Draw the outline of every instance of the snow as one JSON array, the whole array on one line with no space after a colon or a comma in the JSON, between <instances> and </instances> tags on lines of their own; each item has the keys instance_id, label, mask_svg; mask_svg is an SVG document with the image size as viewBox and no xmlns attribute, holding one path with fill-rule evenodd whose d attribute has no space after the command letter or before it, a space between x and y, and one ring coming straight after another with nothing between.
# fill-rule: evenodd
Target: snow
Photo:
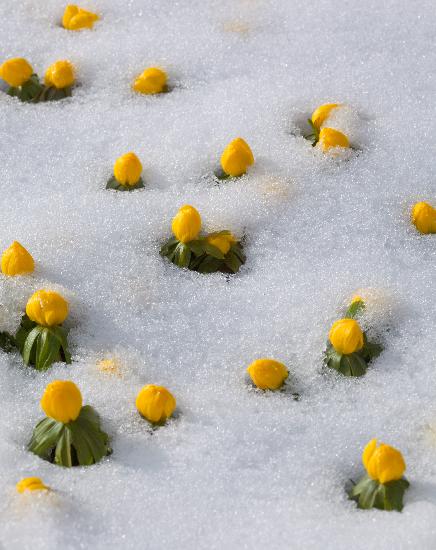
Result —
<instances>
[{"instance_id":1,"label":"snow","mask_svg":"<svg viewBox=\"0 0 436 550\"><path fill-rule=\"evenodd\" d=\"M210 549L433 549L436 545L436 367L435 237L419 235L409 223L409 207L419 199L436 204L434 175L435 15L433 1L377 0L227 0L215 1L88 0L79 4L103 16L92 31L68 32L58 26L65 1L4 0L0 4L2 31L0 59L24 55L40 75L53 60L68 58L76 65L79 83L70 99L51 104L25 105L0 93L1 251L17 239L32 253L38 265L34 276L0 280L0 328L13 330L32 291L48 285L63 292L70 302L69 337L74 364L58 364L42 375L24 367L19 357L0 353L0 546L9 549L145 548ZM96 407L112 440L114 454L94 467L63 469L45 462L25 450L34 425L43 416L38 403L46 384L53 379L72 379L79 385L86 403ZM200 209L206 230L228 229L246 238L247 263L237 276L202 275L178 269L159 257L159 246L170 234L170 220L186 202ZM345 483L362 475L361 449L373 436L402 450L410 483L403 513L358 510L345 494ZM366 324L374 329L386 348L362 379L346 379L320 370L328 329L357 291L368 301ZM357 150L347 159L324 156L300 136L302 124L316 106L329 101L349 104L336 123L349 133ZM153 434L134 408L134 397L144 383L165 384L177 398L179 416ZM292 388L302 396L296 402L290 393L262 394L247 385L245 368L262 355L275 358L290 367ZM216 185L212 175L225 144L241 135L252 147L256 162L246 177ZM116 157L132 149L143 162L146 188L130 194L104 190ZM137 73L156 64L168 72L173 92L157 97L135 96L129 87ZM15 482L28 475L37 475L56 491L50 495L16 495ZM120 363L121 377L99 371L97 361L113 357Z\"/></svg>"}]
</instances>

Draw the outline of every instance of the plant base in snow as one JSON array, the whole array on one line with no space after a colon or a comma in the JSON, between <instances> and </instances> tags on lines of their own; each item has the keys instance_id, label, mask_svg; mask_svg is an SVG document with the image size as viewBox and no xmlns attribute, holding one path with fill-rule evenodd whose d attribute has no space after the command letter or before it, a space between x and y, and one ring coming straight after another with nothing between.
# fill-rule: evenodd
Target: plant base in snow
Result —
<instances>
[{"instance_id":1,"label":"plant base in snow","mask_svg":"<svg viewBox=\"0 0 436 550\"><path fill-rule=\"evenodd\" d=\"M52 86L46 86L41 84L37 75L33 74L29 80L19 87L10 87L6 93L12 97L16 97L22 101L35 103L49 101L54 101L66 98L72 96L71 86L65 88L59 89Z\"/></svg>"},{"instance_id":2,"label":"plant base in snow","mask_svg":"<svg viewBox=\"0 0 436 550\"><path fill-rule=\"evenodd\" d=\"M374 508L389 511L395 510L400 511L403 509L403 499L405 491L409 486L409 482L404 478L397 480L388 482L384 484L372 479L366 475L349 491L349 497L356 502L359 508L364 509L369 509Z\"/></svg>"},{"instance_id":3,"label":"plant base in snow","mask_svg":"<svg viewBox=\"0 0 436 550\"><path fill-rule=\"evenodd\" d=\"M328 340L327 347L325 352L324 361L327 366L346 376L357 377L364 375L371 360L379 356L383 349L381 345L368 342L365 331L363 334L363 349L350 354L339 354ZM354 319L359 316L365 308L365 303L361 300L357 300L350 305L345 314L345 318L350 319Z\"/></svg>"},{"instance_id":4,"label":"plant base in snow","mask_svg":"<svg viewBox=\"0 0 436 550\"><path fill-rule=\"evenodd\" d=\"M205 274L217 272L230 273L237 273L246 259L240 242L236 242L232 243L227 253L223 254L218 248L208 243L207 238L212 236L217 237L221 235L229 235L230 231L221 231L186 243L182 243L174 237L170 238L162 247L160 251L161 255L167 258L178 267L185 268Z\"/></svg>"},{"instance_id":5,"label":"plant base in snow","mask_svg":"<svg viewBox=\"0 0 436 550\"><path fill-rule=\"evenodd\" d=\"M55 362L61 361L70 364L71 362L71 356L68 350L67 336L67 332L62 326L46 327L41 326L30 320L28 316L24 314L19 328L15 337L15 344L22 356L25 364L33 366L36 370L45 371Z\"/></svg>"},{"instance_id":6,"label":"plant base in snow","mask_svg":"<svg viewBox=\"0 0 436 550\"><path fill-rule=\"evenodd\" d=\"M138 189L144 188L144 183L141 177L136 184L131 186L129 185L124 185L119 183L113 175L108 181L106 187L106 189L110 189L120 191L132 191Z\"/></svg>"},{"instance_id":7,"label":"plant base in snow","mask_svg":"<svg viewBox=\"0 0 436 550\"><path fill-rule=\"evenodd\" d=\"M48 417L39 422L34 430L28 449L41 458L55 464L66 467L93 465L112 452L109 446L109 436L101 430L99 415L90 405L83 406L77 419L65 424Z\"/></svg>"}]
</instances>

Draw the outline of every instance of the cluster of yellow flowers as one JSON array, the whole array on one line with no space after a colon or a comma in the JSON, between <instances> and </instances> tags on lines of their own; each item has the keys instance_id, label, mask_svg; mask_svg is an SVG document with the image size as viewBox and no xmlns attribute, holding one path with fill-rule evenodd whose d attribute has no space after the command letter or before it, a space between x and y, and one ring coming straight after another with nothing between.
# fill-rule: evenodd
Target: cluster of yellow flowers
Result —
<instances>
[{"instance_id":1,"label":"cluster of yellow flowers","mask_svg":"<svg viewBox=\"0 0 436 550\"><path fill-rule=\"evenodd\" d=\"M173 238L162 253L180 266L201 271L202 262L207 262L207 271L228 269L235 272L244 260L238 241L230 231L223 231L200 237L202 222L199 212L192 205L183 205L172 221ZM402 509L402 494L409 484L403 477L406 466L401 452L386 444L377 445L377 440L373 439L363 448L362 461L368 475L354 487L350 494L362 508L377 507L384 509ZM9 93L27 101L54 99L62 96L51 95L47 90L66 90L75 83L75 69L68 60L55 61L45 72L43 88L29 62L23 58L13 58L5 61L0 67L0 76L11 88ZM47 418L65 426L72 425L79 421L84 409L82 395L75 383L69 380L55 380L47 385L39 403ZM26 306L26 317L41 330L59 328L68 316L68 302L57 292L42 289L35 292L29 299ZM150 384L141 388L136 397L135 406L140 415L155 426L161 425L174 415L177 400L166 387ZM334 111L342 107L338 102L320 105L308 120L313 130L313 143L324 152L337 148L350 148L350 140L345 134L329 125L329 119ZM350 356L362 351L367 344L365 335L355 318L346 317L335 321L329 332L329 341L335 352L341 356ZM249 364L247 372L253 384L260 390L276 391L282 388L289 376L289 371L283 363L271 358L260 358ZM116 159L113 168L113 175L106 187L111 189L130 190L143 187L141 162L134 152L129 152ZM241 177L254 163L253 152L245 140L239 137L228 143L221 156L220 163L223 177ZM13 276L32 273L36 267L31 255L19 242L15 241L1 256L1 270L4 275ZM136 77L132 86L135 92L148 95L164 93L169 90L167 73L158 67L149 67ZM69 31L91 29L100 16L75 5L68 5L63 13L62 26ZM426 202L418 202L412 207L411 220L421 234L436 233L436 209ZM16 488L19 493L51 490L37 476L21 479ZM103 449L98 456L109 454L106 435L100 432ZM34 449L43 444L36 429L30 448ZM51 354L50 362L66 356L65 349ZM25 361L30 361L32 345L26 343L27 353ZM80 456L80 438L71 442ZM29 330L33 333L33 324Z\"/></svg>"}]
</instances>

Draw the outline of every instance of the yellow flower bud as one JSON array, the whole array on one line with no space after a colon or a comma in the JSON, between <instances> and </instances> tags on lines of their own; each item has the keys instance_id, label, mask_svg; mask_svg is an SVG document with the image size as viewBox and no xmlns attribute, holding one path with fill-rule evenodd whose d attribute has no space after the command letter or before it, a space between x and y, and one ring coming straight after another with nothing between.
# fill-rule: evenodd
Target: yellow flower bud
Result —
<instances>
[{"instance_id":1,"label":"yellow flower bud","mask_svg":"<svg viewBox=\"0 0 436 550\"><path fill-rule=\"evenodd\" d=\"M436 209L429 204L425 202L419 202L414 205L411 213L412 222L421 233L425 234L436 233Z\"/></svg>"},{"instance_id":2,"label":"yellow flower bud","mask_svg":"<svg viewBox=\"0 0 436 550\"><path fill-rule=\"evenodd\" d=\"M359 295L354 295L352 299L350 305L355 303L358 302L363 302L363 298Z\"/></svg>"},{"instance_id":3,"label":"yellow flower bud","mask_svg":"<svg viewBox=\"0 0 436 550\"><path fill-rule=\"evenodd\" d=\"M346 135L339 131L332 128L321 128L319 136L319 144L322 150L325 152L332 148L338 147L349 148L349 141Z\"/></svg>"},{"instance_id":4,"label":"yellow flower bud","mask_svg":"<svg viewBox=\"0 0 436 550\"><path fill-rule=\"evenodd\" d=\"M365 447L362 456L362 462L368 474L373 480L377 480L382 484L401 479L406 468L406 464L400 451L388 445L382 443L377 448L377 439L372 439Z\"/></svg>"},{"instance_id":5,"label":"yellow flower bud","mask_svg":"<svg viewBox=\"0 0 436 550\"><path fill-rule=\"evenodd\" d=\"M311 117L311 121L317 130L321 130L320 129L325 120L329 117L332 110L340 106L340 104L332 103L328 104L324 104L318 107L313 113Z\"/></svg>"},{"instance_id":6,"label":"yellow flower bud","mask_svg":"<svg viewBox=\"0 0 436 550\"><path fill-rule=\"evenodd\" d=\"M59 294L53 291L47 290L38 290L29 299L26 306L26 314L30 319L40 325L49 327L61 324L66 318L68 314L68 302Z\"/></svg>"},{"instance_id":7,"label":"yellow flower bud","mask_svg":"<svg viewBox=\"0 0 436 550\"><path fill-rule=\"evenodd\" d=\"M151 385L146 385L141 389L136 398L136 405L137 409L142 416L152 423L157 424L164 423L174 412L176 405L176 401L173 395L165 388L161 386Z\"/></svg>"},{"instance_id":8,"label":"yellow flower bud","mask_svg":"<svg viewBox=\"0 0 436 550\"><path fill-rule=\"evenodd\" d=\"M254 163L254 156L248 144L241 138L236 138L228 144L221 156L221 166L224 172L229 175L235 177L240 176L246 172L248 167Z\"/></svg>"},{"instance_id":9,"label":"yellow flower bud","mask_svg":"<svg viewBox=\"0 0 436 550\"><path fill-rule=\"evenodd\" d=\"M329 334L329 338L332 345L336 351L341 354L350 354L362 349L364 342L363 333L357 321L353 319L344 318L337 321L331 327Z\"/></svg>"},{"instance_id":10,"label":"yellow flower bud","mask_svg":"<svg viewBox=\"0 0 436 550\"><path fill-rule=\"evenodd\" d=\"M206 238L206 242L211 245L219 249L224 256L230 251L231 245L237 242L234 236L230 232L229 234L215 235L211 235Z\"/></svg>"},{"instance_id":11,"label":"yellow flower bud","mask_svg":"<svg viewBox=\"0 0 436 550\"><path fill-rule=\"evenodd\" d=\"M29 80L33 73L33 69L31 65L23 58L13 58L4 62L0 67L0 77L5 81L12 87L18 87L22 85Z\"/></svg>"},{"instance_id":12,"label":"yellow flower bud","mask_svg":"<svg viewBox=\"0 0 436 550\"><path fill-rule=\"evenodd\" d=\"M136 185L141 177L142 171L142 164L134 152L130 152L121 156L115 161L113 169L115 178L121 185L130 186Z\"/></svg>"},{"instance_id":13,"label":"yellow flower bud","mask_svg":"<svg viewBox=\"0 0 436 550\"><path fill-rule=\"evenodd\" d=\"M143 73L136 78L134 82L133 87L134 91L144 94L155 94L163 92L165 88L167 81L167 77L166 73L162 70L156 67L152 67L143 71Z\"/></svg>"},{"instance_id":14,"label":"yellow flower bud","mask_svg":"<svg viewBox=\"0 0 436 550\"><path fill-rule=\"evenodd\" d=\"M62 89L71 86L74 82L75 78L74 73L74 68L72 64L67 60L59 60L52 64L47 70L45 74L45 82L46 86L53 86L58 89Z\"/></svg>"},{"instance_id":15,"label":"yellow flower bud","mask_svg":"<svg viewBox=\"0 0 436 550\"><path fill-rule=\"evenodd\" d=\"M81 8L76 5L67 5L64 12L62 22L62 26L68 30L80 30L86 28L92 28L95 22L99 19L98 15L89 11L85 10Z\"/></svg>"},{"instance_id":16,"label":"yellow flower bud","mask_svg":"<svg viewBox=\"0 0 436 550\"><path fill-rule=\"evenodd\" d=\"M1 260L1 270L4 275L13 276L34 272L34 260L28 251L18 242L14 241L10 247L9 247L3 252Z\"/></svg>"},{"instance_id":17,"label":"yellow flower bud","mask_svg":"<svg viewBox=\"0 0 436 550\"><path fill-rule=\"evenodd\" d=\"M172 222L172 231L177 240L183 243L187 243L197 238L201 228L201 217L198 211L193 207L189 205L184 205L179 210Z\"/></svg>"},{"instance_id":18,"label":"yellow flower bud","mask_svg":"<svg viewBox=\"0 0 436 550\"><path fill-rule=\"evenodd\" d=\"M265 390L276 390L281 387L288 376L288 371L285 365L273 359L263 358L254 361L247 369L248 372L254 384L259 388Z\"/></svg>"},{"instance_id":19,"label":"yellow flower bud","mask_svg":"<svg viewBox=\"0 0 436 550\"><path fill-rule=\"evenodd\" d=\"M50 489L44 484L40 478L36 477L28 477L20 480L16 485L16 489L18 493L23 493L27 491L46 491Z\"/></svg>"},{"instance_id":20,"label":"yellow flower bud","mask_svg":"<svg viewBox=\"0 0 436 550\"><path fill-rule=\"evenodd\" d=\"M82 406L82 395L75 383L71 381L55 380L47 385L41 400L40 405L47 416L59 422L66 424L77 419L80 413Z\"/></svg>"}]
</instances>

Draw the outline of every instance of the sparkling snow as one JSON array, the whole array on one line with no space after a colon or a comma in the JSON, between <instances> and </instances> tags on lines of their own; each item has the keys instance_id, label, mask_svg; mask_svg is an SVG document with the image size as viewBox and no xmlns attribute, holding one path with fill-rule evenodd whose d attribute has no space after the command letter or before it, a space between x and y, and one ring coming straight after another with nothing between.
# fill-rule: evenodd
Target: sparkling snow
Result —
<instances>
[{"instance_id":1,"label":"sparkling snow","mask_svg":"<svg viewBox=\"0 0 436 550\"><path fill-rule=\"evenodd\" d=\"M72 98L53 104L25 105L0 93L1 251L17 239L32 253L38 265L34 276L11 279L0 277L0 330L14 330L31 292L47 285L59 290L70 300L69 337L74 363L70 366L59 364L43 375L23 366L20 357L0 352L0 547L6 549L240 549L434 549L436 545L436 236L421 237L409 223L409 208L417 199L436 203L435 164L435 0L314 0L161 0L86 0L78 3L103 15L93 31L69 32L58 26L66 1L2 0L0 58L26 56L40 76L54 60L67 58L76 64L78 83ZM97 408L112 439L113 455L94 467L65 469L46 463L25 450L33 428L42 415L38 402L46 384L53 379L72 379L81 387L85 402ZM229 229L246 238L247 263L236 277L205 276L177 269L159 257L159 244L170 235L170 219L185 202L195 205L202 214L205 230ZM411 485L402 514L357 510L344 491L344 484L362 474L361 449L373 436L402 449ZM320 371L328 328L357 291L368 301L367 322L386 347L363 379L347 379ZM318 104L335 101L351 106L337 121L358 149L347 159L330 159L314 149L300 135L305 120ZM165 384L178 399L178 418L153 433L136 412L133 399L145 383ZM263 394L247 385L245 370L251 361L264 355L287 363L299 402L289 393ZM251 145L257 162L246 177L216 185L212 175L225 144L240 135ZM104 190L116 157L132 149L143 162L146 188L130 194ZM145 67L161 65L169 74L172 92L158 97L137 96L131 90L131 82ZM50 495L16 495L15 482L28 475L37 475L56 491ZM101 372L96 365L102 358L113 358L120 364L119 376Z\"/></svg>"}]
</instances>

